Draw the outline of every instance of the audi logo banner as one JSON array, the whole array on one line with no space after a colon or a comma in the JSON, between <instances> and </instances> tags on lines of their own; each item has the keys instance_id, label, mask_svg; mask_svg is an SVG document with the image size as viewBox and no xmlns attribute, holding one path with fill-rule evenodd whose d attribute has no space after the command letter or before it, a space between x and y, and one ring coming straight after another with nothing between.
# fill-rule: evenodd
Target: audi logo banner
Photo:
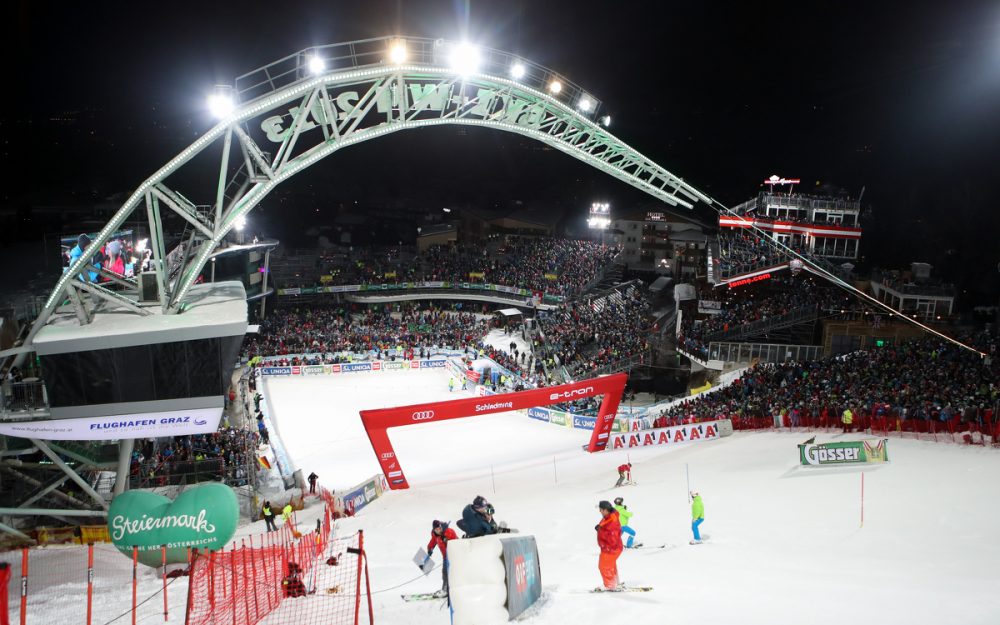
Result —
<instances>
[{"instance_id":1,"label":"audi logo banner","mask_svg":"<svg viewBox=\"0 0 1000 625\"><path fill-rule=\"evenodd\" d=\"M409 488L400 460L396 455L388 434L390 428L476 416L510 411L536 409L561 402L596 396L603 396L598 415L592 427L589 420L572 423L576 428L593 427L589 443L586 448L590 453L606 449L628 374L620 373L556 386L510 393L491 395L488 401L475 397L423 404L361 411L361 418L383 473L389 477L389 488L394 490Z\"/></svg>"}]
</instances>

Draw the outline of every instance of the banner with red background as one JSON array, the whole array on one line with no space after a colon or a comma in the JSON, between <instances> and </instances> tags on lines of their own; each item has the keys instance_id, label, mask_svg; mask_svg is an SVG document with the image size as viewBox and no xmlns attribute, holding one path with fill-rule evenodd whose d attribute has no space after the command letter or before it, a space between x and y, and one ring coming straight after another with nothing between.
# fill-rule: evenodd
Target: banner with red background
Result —
<instances>
[{"instance_id":1,"label":"banner with red background","mask_svg":"<svg viewBox=\"0 0 1000 625\"><path fill-rule=\"evenodd\" d=\"M519 410L571 401L600 395L604 396L587 451L594 452L605 450L627 379L627 374L621 373L560 385L517 392L381 409L360 411L360 415L376 456L392 490L410 488L387 433L389 428Z\"/></svg>"}]
</instances>

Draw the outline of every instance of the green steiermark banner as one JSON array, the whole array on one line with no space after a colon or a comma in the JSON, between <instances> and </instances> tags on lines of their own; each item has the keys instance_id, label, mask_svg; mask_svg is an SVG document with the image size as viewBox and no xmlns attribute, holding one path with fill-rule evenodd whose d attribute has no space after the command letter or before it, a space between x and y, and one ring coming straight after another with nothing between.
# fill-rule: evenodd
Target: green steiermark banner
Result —
<instances>
[{"instance_id":1,"label":"green steiermark banner","mask_svg":"<svg viewBox=\"0 0 1000 625\"><path fill-rule=\"evenodd\" d=\"M108 513L108 530L113 543L124 555L131 558L133 545L138 547L138 561L148 566L157 567L162 564L161 546L166 546L166 563L187 563L187 547L209 550L221 550L234 535L239 517L239 507L235 493L230 487L219 483L208 483L187 489L173 501L163 496L147 491L128 491L114 498Z\"/></svg>"},{"instance_id":2,"label":"green steiermark banner","mask_svg":"<svg viewBox=\"0 0 1000 625\"><path fill-rule=\"evenodd\" d=\"M887 439L818 443L814 443L815 437L799 445L800 459L801 465L812 466L881 463L888 462Z\"/></svg>"}]
</instances>

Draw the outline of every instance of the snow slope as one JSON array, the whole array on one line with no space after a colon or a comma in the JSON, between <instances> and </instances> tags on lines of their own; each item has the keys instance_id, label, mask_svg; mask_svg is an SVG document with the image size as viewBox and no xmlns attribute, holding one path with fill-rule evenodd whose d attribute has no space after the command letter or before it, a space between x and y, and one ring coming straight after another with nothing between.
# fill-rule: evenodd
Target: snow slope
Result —
<instances>
[{"instance_id":1,"label":"snow slope","mask_svg":"<svg viewBox=\"0 0 1000 625\"><path fill-rule=\"evenodd\" d=\"M798 468L796 444L807 436L800 433L746 433L712 442L631 451L637 485L614 491L615 467L626 457L622 452L591 455L579 451L588 433L536 422L516 412L389 431L414 489L388 494L338 526L342 535L365 529L378 623L446 623L448 613L434 602L403 603L398 594L434 590L440 585L439 573L407 583L420 575L410 558L428 539L431 519L455 520L474 495L483 494L495 504L498 518L538 538L544 589L543 599L524 621L536 625L616 622L698 624L838 623L858 617L886 623L1000 623L1000 571L995 565L1000 558L995 526L1000 510L1000 454L993 450L893 439L888 443L892 464L865 469L865 524L860 528L860 470L852 468ZM438 370L269 380L267 384L288 451L304 471L316 470L327 487L347 487L377 472L377 465L357 416L357 410L449 398L446 374ZM634 512L633 525L646 545L667 547L626 552L618 562L623 581L656 587L650 594L591 595L584 592L599 583L593 525L598 521L597 502L621 494ZM689 465L692 486L702 492L706 507L705 544L691 547L684 465Z\"/></svg>"}]
</instances>

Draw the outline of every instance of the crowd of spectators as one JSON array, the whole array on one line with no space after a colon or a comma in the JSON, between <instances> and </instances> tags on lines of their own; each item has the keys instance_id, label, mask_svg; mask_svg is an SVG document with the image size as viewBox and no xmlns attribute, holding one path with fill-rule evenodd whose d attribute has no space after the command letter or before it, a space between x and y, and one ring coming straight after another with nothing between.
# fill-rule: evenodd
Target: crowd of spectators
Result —
<instances>
[{"instance_id":1,"label":"crowd of spectators","mask_svg":"<svg viewBox=\"0 0 1000 625\"><path fill-rule=\"evenodd\" d=\"M787 253L775 247L774 243L760 237L753 233L736 230L724 230L718 235L719 256L713 260L716 265L717 274L722 277L728 277L758 269L787 262L790 258Z\"/></svg>"},{"instance_id":2,"label":"crowd of spectators","mask_svg":"<svg viewBox=\"0 0 1000 625\"><path fill-rule=\"evenodd\" d=\"M248 483L247 469L255 465L256 461L254 454L259 441L259 435L249 430L229 427L221 429L215 433L136 441L130 464L130 483L133 488L147 488L172 485L189 484L205 481L222 481L232 486L241 486Z\"/></svg>"},{"instance_id":3,"label":"crowd of spectators","mask_svg":"<svg viewBox=\"0 0 1000 625\"><path fill-rule=\"evenodd\" d=\"M711 300L720 304L719 313L696 314L695 303L684 313L678 338L679 343L689 353L708 358L708 343L717 335L753 323L777 318L794 311L810 307L820 312L854 311L861 309L857 298L838 288L824 284L811 277L790 277L786 279L777 279L728 291L717 290L699 292L699 300Z\"/></svg>"},{"instance_id":4,"label":"crowd of spectators","mask_svg":"<svg viewBox=\"0 0 1000 625\"><path fill-rule=\"evenodd\" d=\"M590 241L538 236L494 235L482 241L434 246L419 254L407 252L399 248L389 248L376 254L354 255L349 259L345 258L343 268L328 267L324 284L372 284L412 282L472 282L494 284L525 289L537 293L567 297L578 295L619 252L618 248Z\"/></svg>"},{"instance_id":5,"label":"crowd of spectators","mask_svg":"<svg viewBox=\"0 0 1000 625\"><path fill-rule=\"evenodd\" d=\"M540 325L544 334L544 350L550 363L555 366L564 366L571 378L581 377L619 361L648 351L648 320L649 304L639 289L633 287L623 291L615 291L597 301L568 303L545 317L540 317Z\"/></svg>"},{"instance_id":6,"label":"crowd of spectators","mask_svg":"<svg viewBox=\"0 0 1000 625\"><path fill-rule=\"evenodd\" d=\"M289 358L287 364L316 364L342 362L355 357L392 358L406 354L419 355L430 354L436 349L462 349L475 344L490 328L490 320L479 315L457 305L448 310L438 307L421 307L411 304L397 304L370 308L358 307L353 312L343 307L306 307L275 310L262 323L258 336L247 339L246 356L308 355L306 359Z\"/></svg>"},{"instance_id":7,"label":"crowd of spectators","mask_svg":"<svg viewBox=\"0 0 1000 625\"><path fill-rule=\"evenodd\" d=\"M731 385L693 398L663 411L659 416L666 425L688 420L706 420L722 417L769 418L787 419L794 426L804 417L825 418L835 425L845 408L862 417L887 417L908 420L979 423L992 419L1000 398L1000 340L982 335L970 339L987 357L936 338L928 338L880 348L872 348L813 362L757 365L749 369Z\"/></svg>"}]
</instances>

